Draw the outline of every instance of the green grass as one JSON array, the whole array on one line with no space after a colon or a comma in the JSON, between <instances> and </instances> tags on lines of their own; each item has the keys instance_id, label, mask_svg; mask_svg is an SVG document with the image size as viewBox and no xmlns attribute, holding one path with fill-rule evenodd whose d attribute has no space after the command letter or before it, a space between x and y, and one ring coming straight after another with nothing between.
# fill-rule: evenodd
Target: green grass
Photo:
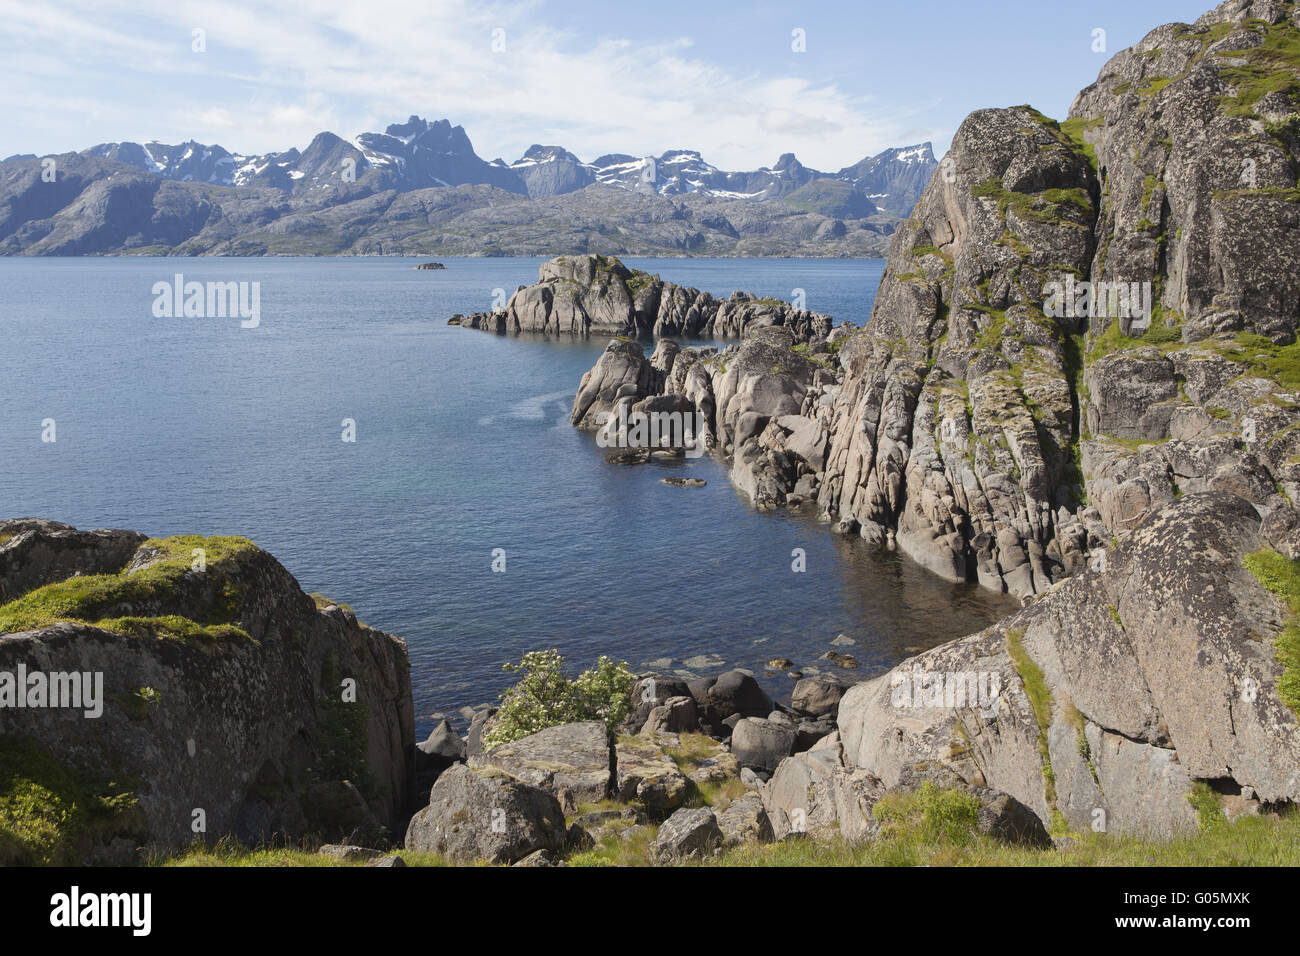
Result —
<instances>
[{"instance_id":1,"label":"green grass","mask_svg":"<svg viewBox=\"0 0 1300 956\"><path fill-rule=\"evenodd\" d=\"M224 839L211 846L198 844L177 853L158 853L147 859L147 865L165 867L364 867L368 860L345 861L316 852L311 848L298 846L247 848L230 839ZM385 851L386 855L400 856L408 867L442 867L450 864L436 853L399 849Z\"/></svg>"},{"instance_id":2,"label":"green grass","mask_svg":"<svg viewBox=\"0 0 1300 956\"><path fill-rule=\"evenodd\" d=\"M1155 346L1166 352L1182 346L1182 332L1180 326L1167 327L1153 315L1150 326L1140 335L1128 335L1123 332L1117 319L1109 319L1105 328L1100 334L1093 335L1087 353L1087 364L1093 364L1107 356L1121 351L1149 346Z\"/></svg>"},{"instance_id":3,"label":"green grass","mask_svg":"<svg viewBox=\"0 0 1300 956\"><path fill-rule=\"evenodd\" d=\"M1009 846L977 833L956 842L926 833L919 826L872 842L854 845L843 841L819 842L809 839L788 840L766 846L747 846L728 851L706 865L727 866L835 867L924 866L1057 867L1300 866L1300 814L1292 812L1275 821L1264 817L1248 817L1162 842L1088 832L1077 836L1074 845L1058 850Z\"/></svg>"},{"instance_id":4,"label":"green grass","mask_svg":"<svg viewBox=\"0 0 1300 956\"><path fill-rule=\"evenodd\" d=\"M1160 841L1087 832L1076 835L1074 843L1058 850L1007 845L976 831L979 801L971 795L926 783L916 792L887 794L872 811L881 828L876 838L864 843L796 837L768 845L749 844L727 850L712 859L685 861L686 866L790 867L891 866L1300 866L1300 812L1290 811L1273 820L1264 816L1243 817L1229 824L1208 786L1200 784L1187 795L1203 823L1199 831ZM330 866L363 866L365 861L348 863L313 852L309 847L244 848L228 840L211 847L197 845L179 853L157 855L148 862L156 866ZM651 825L608 833L594 848L566 855L567 865L576 867L651 866L649 848L658 831ZM446 866L452 864L435 854L393 849L410 866Z\"/></svg>"},{"instance_id":5,"label":"green grass","mask_svg":"<svg viewBox=\"0 0 1300 956\"><path fill-rule=\"evenodd\" d=\"M872 814L882 827L882 838L886 840L902 840L911 838L960 846L966 845L973 837L981 805L978 798L973 795L955 790L941 789L927 780L918 791L888 794L877 801Z\"/></svg>"},{"instance_id":6,"label":"green grass","mask_svg":"<svg viewBox=\"0 0 1300 956\"><path fill-rule=\"evenodd\" d=\"M1296 715L1300 717L1300 561L1291 561L1275 551L1265 549L1245 556L1244 564L1267 590L1283 599L1289 612L1282 631L1275 640L1277 659L1284 671L1278 682L1278 693L1284 704Z\"/></svg>"},{"instance_id":7,"label":"green grass","mask_svg":"<svg viewBox=\"0 0 1300 956\"><path fill-rule=\"evenodd\" d=\"M577 867L630 866L650 866L650 845L657 834L657 826L650 825L625 833L612 833L606 836L592 849L575 853L567 858L567 865Z\"/></svg>"},{"instance_id":8,"label":"green grass","mask_svg":"<svg viewBox=\"0 0 1300 956\"><path fill-rule=\"evenodd\" d=\"M972 186L972 194L977 198L987 198L996 200L1001 217L1005 219L1009 211L1013 211L1019 219L1047 223L1081 225L1075 218L1065 213L1071 209L1087 218L1091 215L1091 201L1084 189L1049 189L1037 194L1015 192L1004 188L1001 181L995 177Z\"/></svg>"},{"instance_id":9,"label":"green grass","mask_svg":"<svg viewBox=\"0 0 1300 956\"><path fill-rule=\"evenodd\" d=\"M95 831L112 828L135 808L136 795L124 785L112 780L90 780L63 765L58 759L27 738L1 737L0 742L0 865L76 865Z\"/></svg>"},{"instance_id":10,"label":"green grass","mask_svg":"<svg viewBox=\"0 0 1300 956\"><path fill-rule=\"evenodd\" d=\"M1202 831L1211 831L1227 822L1218 798L1210 786L1204 781L1197 781L1187 795L1187 800L1197 812L1198 824Z\"/></svg>"}]
</instances>

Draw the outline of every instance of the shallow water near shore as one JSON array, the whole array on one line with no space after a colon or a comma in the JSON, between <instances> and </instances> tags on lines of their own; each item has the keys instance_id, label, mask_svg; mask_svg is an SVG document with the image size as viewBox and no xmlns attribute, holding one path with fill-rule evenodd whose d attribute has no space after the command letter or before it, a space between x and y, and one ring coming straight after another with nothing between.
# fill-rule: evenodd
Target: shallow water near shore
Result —
<instances>
[{"instance_id":1,"label":"shallow water near shore","mask_svg":"<svg viewBox=\"0 0 1300 956\"><path fill-rule=\"evenodd\" d=\"M786 658L806 672L835 669L821 657L841 632L856 642L834 648L859 660L856 676L876 674L912 651L980 629L1017 606L1004 596L940 581L905 559L835 536L811 514L754 513L714 458L632 467L607 464L593 437L570 428L567 415L579 381L608 341L511 339L445 325L450 314L491 309L495 292L535 281L539 259L444 259L446 271L415 271L416 259L0 259L0 403L0 517L49 517L83 527L123 527L159 536L184 532L245 535L276 556L304 586L350 604L362 620L408 640L420 735L430 728L430 715L495 698L511 681L501 665L529 650L556 646L579 668L605 653L640 668L703 674L734 666L753 670L773 695L787 700L794 681L783 673L762 678L768 659ZM787 299L802 288L808 308L859 324L866 321L884 265L877 260L628 259L626 263L724 296L734 289ZM152 287L179 274L189 281L260 282L260 325L242 330L238 318L155 319ZM659 479L673 475L705 478L705 488L667 487ZM57 442L41 442L43 420L55 419ZM795 548L805 549L807 572L791 571ZM492 572L493 550L505 549L506 573ZM355 420L356 442L342 442L343 419Z\"/></svg>"}]
</instances>

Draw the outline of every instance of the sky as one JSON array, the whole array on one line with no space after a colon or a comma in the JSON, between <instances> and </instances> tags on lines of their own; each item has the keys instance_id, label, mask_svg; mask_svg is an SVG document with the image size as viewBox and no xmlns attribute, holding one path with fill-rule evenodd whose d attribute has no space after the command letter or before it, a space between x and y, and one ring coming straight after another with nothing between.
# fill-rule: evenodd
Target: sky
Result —
<instances>
[{"instance_id":1,"label":"sky","mask_svg":"<svg viewBox=\"0 0 1300 956\"><path fill-rule=\"evenodd\" d=\"M1048 0L784 2L560 2L556 0L213 0L0 0L0 61L7 67L0 88L0 154L55 154L115 141L204 142L246 154L304 147L323 129L347 138L419 115L463 125L480 157L515 160L533 143L563 146L587 161L609 151L654 156L670 149L694 149L723 169L756 169L791 151L806 165L832 172L888 147L931 141L941 156L962 119L974 109L1027 103L1063 119L1076 92L1093 81L1106 60L1164 22L1191 22L1213 5L1211 0L1093 0L1061 4Z\"/></svg>"}]
</instances>

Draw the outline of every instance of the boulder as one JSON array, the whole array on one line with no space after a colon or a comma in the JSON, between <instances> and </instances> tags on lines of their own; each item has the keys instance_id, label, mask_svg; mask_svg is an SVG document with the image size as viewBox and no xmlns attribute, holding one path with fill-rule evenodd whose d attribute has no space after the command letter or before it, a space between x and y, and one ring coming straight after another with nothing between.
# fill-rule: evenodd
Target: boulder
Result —
<instances>
[{"instance_id":1,"label":"boulder","mask_svg":"<svg viewBox=\"0 0 1300 956\"><path fill-rule=\"evenodd\" d=\"M558 851L563 844L566 834L564 814L557 799L542 789L524 784L503 773L488 775L479 773L462 764L457 764L443 773L433 787L429 804L412 818L405 837L405 849L434 852L459 862L513 863L539 850Z\"/></svg>"},{"instance_id":2,"label":"boulder","mask_svg":"<svg viewBox=\"0 0 1300 956\"><path fill-rule=\"evenodd\" d=\"M723 838L723 846L727 847L750 843L767 843L773 840L773 831L761 797L754 793L749 793L731 802L717 816L717 822Z\"/></svg>"},{"instance_id":3,"label":"boulder","mask_svg":"<svg viewBox=\"0 0 1300 956\"><path fill-rule=\"evenodd\" d=\"M465 743L455 732L448 721L444 719L434 729L424 741L417 745L417 770L433 767L442 769L457 761L465 759Z\"/></svg>"},{"instance_id":4,"label":"boulder","mask_svg":"<svg viewBox=\"0 0 1300 956\"><path fill-rule=\"evenodd\" d=\"M645 724L640 732L650 734L691 732L699 730L699 718L697 708L693 698L686 696L671 697L663 703L652 708Z\"/></svg>"},{"instance_id":5,"label":"boulder","mask_svg":"<svg viewBox=\"0 0 1300 956\"><path fill-rule=\"evenodd\" d=\"M722 845L723 837L713 810L705 808L679 809L664 821L649 849L652 859L659 863L668 863L692 857L709 857Z\"/></svg>"},{"instance_id":6,"label":"boulder","mask_svg":"<svg viewBox=\"0 0 1300 956\"><path fill-rule=\"evenodd\" d=\"M495 769L529 785L546 790L556 797L566 812L572 812L580 803L597 802L609 796L611 789L611 751L608 732L603 721L589 721L551 727L469 758L469 766L476 770Z\"/></svg>"},{"instance_id":7,"label":"boulder","mask_svg":"<svg viewBox=\"0 0 1300 956\"><path fill-rule=\"evenodd\" d=\"M812 748L820 741L836 731L835 721L827 717L820 720L802 720L796 726L796 738L794 748L794 752L802 752Z\"/></svg>"},{"instance_id":8,"label":"boulder","mask_svg":"<svg viewBox=\"0 0 1300 956\"><path fill-rule=\"evenodd\" d=\"M793 725L760 718L747 717L739 721L734 728L731 739L731 751L742 766L761 770L774 771L785 757L793 752L797 735Z\"/></svg>"},{"instance_id":9,"label":"boulder","mask_svg":"<svg viewBox=\"0 0 1300 956\"><path fill-rule=\"evenodd\" d=\"M694 767L689 770L688 777L695 785L718 784L740 776L741 767L736 757L731 753L720 749L716 754L699 760Z\"/></svg>"},{"instance_id":10,"label":"boulder","mask_svg":"<svg viewBox=\"0 0 1300 956\"><path fill-rule=\"evenodd\" d=\"M752 675L736 670L723 673L708 687L705 708L708 713L722 719L734 714L744 717L766 717L772 710L772 702Z\"/></svg>"},{"instance_id":11,"label":"boulder","mask_svg":"<svg viewBox=\"0 0 1300 956\"><path fill-rule=\"evenodd\" d=\"M834 788L834 778L841 765L838 752L828 748L800 754L783 759L770 780L761 791L762 801L771 819L776 839L783 839L792 833L823 834L838 822Z\"/></svg>"},{"instance_id":12,"label":"boulder","mask_svg":"<svg viewBox=\"0 0 1300 956\"><path fill-rule=\"evenodd\" d=\"M380 850L356 846L337 844L325 844L319 848L318 853L344 862L352 862L377 859L384 855Z\"/></svg>"},{"instance_id":13,"label":"boulder","mask_svg":"<svg viewBox=\"0 0 1300 956\"><path fill-rule=\"evenodd\" d=\"M652 813L665 813L678 807L685 801L689 788L687 778L662 747L672 738L646 735L635 738L622 738L616 742L616 794L624 801L638 800Z\"/></svg>"},{"instance_id":14,"label":"boulder","mask_svg":"<svg viewBox=\"0 0 1300 956\"><path fill-rule=\"evenodd\" d=\"M816 718L829 716L833 718L838 712L839 702L850 685L836 676L828 674L818 674L800 679L796 684L792 693L791 706L797 712Z\"/></svg>"}]
</instances>

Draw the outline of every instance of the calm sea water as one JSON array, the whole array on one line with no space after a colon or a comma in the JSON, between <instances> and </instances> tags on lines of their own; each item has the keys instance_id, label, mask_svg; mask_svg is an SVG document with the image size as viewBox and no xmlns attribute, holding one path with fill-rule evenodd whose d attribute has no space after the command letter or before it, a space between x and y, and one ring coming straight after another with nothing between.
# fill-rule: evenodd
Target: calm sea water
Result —
<instances>
[{"instance_id":1,"label":"calm sea water","mask_svg":"<svg viewBox=\"0 0 1300 956\"><path fill-rule=\"evenodd\" d=\"M0 259L0 516L44 516L83 527L124 527L152 534L244 534L277 556L305 587L349 603L364 621L407 638L422 732L431 714L490 699L510 683L501 665L528 650L557 646L577 666L606 653L634 664L698 673L739 665L761 673L770 658L789 658L806 670L830 668L820 657L840 632L855 638L860 676L879 672L907 653L975 630L1008 611L1007 599L938 581L909 562L836 537L811 516L753 513L713 459L629 468L606 464L592 436L572 430L566 418L580 378L607 343L507 339L445 325L450 314L490 309L494 291L536 281L536 259L447 259L447 271L414 271L412 259L145 259ZM735 289L784 298L804 289L807 307L861 324L868 317L883 265L879 260L631 260L627 263L724 296ZM152 287L179 272L188 280L260 282L261 325L241 330L238 319L155 319ZM665 486L658 480L674 473L705 478L703 490ZM763 681L776 696L788 697L792 679L781 674ZM794 548L806 550L807 573L791 571ZM56 421L57 442L42 443L42 421ZM490 570L496 548L506 549L506 573ZM356 421L356 442L342 441L344 418Z\"/></svg>"}]
</instances>

